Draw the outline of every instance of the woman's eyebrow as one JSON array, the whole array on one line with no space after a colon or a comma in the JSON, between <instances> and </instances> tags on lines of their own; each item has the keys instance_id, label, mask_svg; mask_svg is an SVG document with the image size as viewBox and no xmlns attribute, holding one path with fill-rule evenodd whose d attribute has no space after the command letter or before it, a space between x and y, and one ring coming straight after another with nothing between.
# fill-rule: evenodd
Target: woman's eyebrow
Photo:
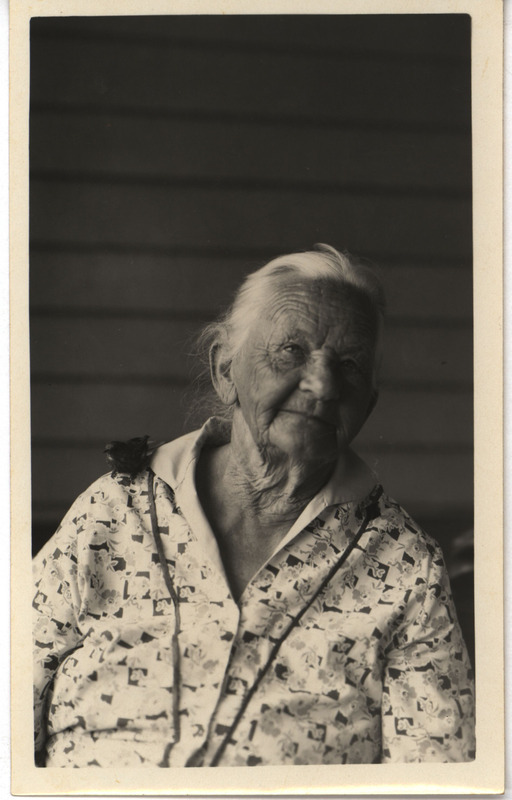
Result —
<instances>
[{"instance_id":1,"label":"woman's eyebrow","mask_svg":"<svg viewBox=\"0 0 512 800\"><path fill-rule=\"evenodd\" d=\"M357 342L359 343L345 344L337 348L337 355L345 357L347 356L363 358L371 358L373 353L373 346L368 342Z\"/></svg>"},{"instance_id":2,"label":"woman's eyebrow","mask_svg":"<svg viewBox=\"0 0 512 800\"><path fill-rule=\"evenodd\" d=\"M296 339L305 340L311 335L311 331L307 332L304 328L298 327L288 328L285 326L278 328L270 334L269 339L272 343L278 342L288 341L295 338Z\"/></svg>"}]
</instances>

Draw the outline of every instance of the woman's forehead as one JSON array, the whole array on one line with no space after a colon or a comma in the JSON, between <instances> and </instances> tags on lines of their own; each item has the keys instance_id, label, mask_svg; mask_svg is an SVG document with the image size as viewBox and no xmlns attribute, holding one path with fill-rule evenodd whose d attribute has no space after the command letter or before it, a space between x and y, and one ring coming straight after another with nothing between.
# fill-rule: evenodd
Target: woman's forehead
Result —
<instances>
[{"instance_id":1,"label":"woman's forehead","mask_svg":"<svg viewBox=\"0 0 512 800\"><path fill-rule=\"evenodd\" d=\"M338 327L343 328L352 327L376 330L376 312L367 296L355 287L327 281L306 281L288 280L282 282L268 298L264 309L256 324L262 330L268 329L269 325L274 328L298 327L305 330L320 331L328 327Z\"/></svg>"}]
</instances>

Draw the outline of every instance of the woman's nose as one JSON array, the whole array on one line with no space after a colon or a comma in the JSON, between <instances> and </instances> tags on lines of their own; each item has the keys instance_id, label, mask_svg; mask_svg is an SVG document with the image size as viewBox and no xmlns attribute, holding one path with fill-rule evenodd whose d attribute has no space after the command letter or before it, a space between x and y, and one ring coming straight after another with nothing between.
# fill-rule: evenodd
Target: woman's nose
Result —
<instances>
[{"instance_id":1,"label":"woman's nose","mask_svg":"<svg viewBox=\"0 0 512 800\"><path fill-rule=\"evenodd\" d=\"M303 391L308 392L314 395L317 400L325 400L334 399L339 397L340 389L334 363L322 353L312 353L309 359L298 387Z\"/></svg>"}]
</instances>

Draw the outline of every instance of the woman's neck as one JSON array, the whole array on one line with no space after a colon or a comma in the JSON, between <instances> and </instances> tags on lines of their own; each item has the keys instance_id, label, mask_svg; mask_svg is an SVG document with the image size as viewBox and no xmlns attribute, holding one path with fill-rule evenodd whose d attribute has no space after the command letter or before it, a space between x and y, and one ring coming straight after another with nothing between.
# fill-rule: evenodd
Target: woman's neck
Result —
<instances>
[{"instance_id":1,"label":"woman's neck","mask_svg":"<svg viewBox=\"0 0 512 800\"><path fill-rule=\"evenodd\" d=\"M261 448L256 445L244 422L233 424L231 441L216 453L216 480L222 488L223 496L230 499L244 515L257 517L261 524L278 525L295 521L302 511L329 479L337 463L296 463L285 454L273 448Z\"/></svg>"},{"instance_id":2,"label":"woman's neck","mask_svg":"<svg viewBox=\"0 0 512 800\"><path fill-rule=\"evenodd\" d=\"M248 582L267 560L311 500L328 480L335 465L325 465L315 469L315 465L295 464L271 451L262 451L234 425L231 440L228 444L203 448L196 469L196 486L199 498L217 540L230 586L235 598L240 596Z\"/></svg>"}]
</instances>

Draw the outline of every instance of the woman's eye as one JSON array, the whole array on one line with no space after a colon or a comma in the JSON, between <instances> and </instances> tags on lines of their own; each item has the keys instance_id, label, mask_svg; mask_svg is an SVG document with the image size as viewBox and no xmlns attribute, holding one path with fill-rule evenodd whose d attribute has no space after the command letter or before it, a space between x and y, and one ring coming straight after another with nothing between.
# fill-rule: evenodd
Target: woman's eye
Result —
<instances>
[{"instance_id":1,"label":"woman's eye","mask_svg":"<svg viewBox=\"0 0 512 800\"><path fill-rule=\"evenodd\" d=\"M347 372L359 372L359 366L357 362L352 359L344 359L340 362L343 370Z\"/></svg>"},{"instance_id":2,"label":"woman's eye","mask_svg":"<svg viewBox=\"0 0 512 800\"><path fill-rule=\"evenodd\" d=\"M283 360L283 363L288 364L297 365L303 362L305 356L303 348L299 345L294 343L289 342L281 347L281 356Z\"/></svg>"}]
</instances>

